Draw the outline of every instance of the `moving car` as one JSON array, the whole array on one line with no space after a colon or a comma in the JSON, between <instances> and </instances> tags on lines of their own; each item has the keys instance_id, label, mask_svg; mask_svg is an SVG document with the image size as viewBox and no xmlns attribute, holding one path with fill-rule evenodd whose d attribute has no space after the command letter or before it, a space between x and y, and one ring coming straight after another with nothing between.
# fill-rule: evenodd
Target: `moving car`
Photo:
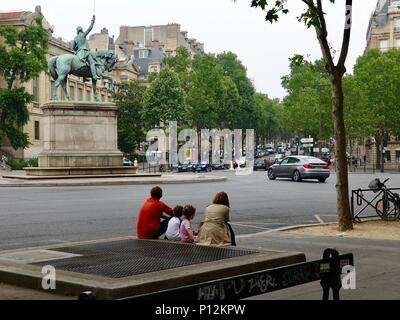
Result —
<instances>
[{"instance_id":1,"label":"moving car","mask_svg":"<svg viewBox=\"0 0 400 320\"><path fill-rule=\"evenodd\" d=\"M285 158L278 163L271 166L268 171L268 176L270 180L274 180L279 177L290 178L295 182L299 182L303 179L317 179L320 183L325 182L330 175L330 171L329 167L327 163L315 157L309 156L291 156Z\"/></svg>"},{"instance_id":2,"label":"moving car","mask_svg":"<svg viewBox=\"0 0 400 320\"><path fill-rule=\"evenodd\" d=\"M203 172L201 171L207 172L211 172L212 170L212 166L206 161L202 161L193 166L194 169L192 170L195 172Z\"/></svg>"},{"instance_id":3,"label":"moving car","mask_svg":"<svg viewBox=\"0 0 400 320\"><path fill-rule=\"evenodd\" d=\"M254 171L259 170L268 170L269 166L268 164L268 160L264 159L257 159L256 161L255 159L254 166Z\"/></svg>"}]
</instances>

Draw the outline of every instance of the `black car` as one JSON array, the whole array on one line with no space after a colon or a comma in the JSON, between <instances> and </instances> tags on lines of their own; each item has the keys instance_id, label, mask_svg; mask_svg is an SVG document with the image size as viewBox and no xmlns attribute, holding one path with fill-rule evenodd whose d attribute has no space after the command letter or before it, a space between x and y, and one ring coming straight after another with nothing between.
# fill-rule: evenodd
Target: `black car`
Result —
<instances>
[{"instance_id":1,"label":"black car","mask_svg":"<svg viewBox=\"0 0 400 320\"><path fill-rule=\"evenodd\" d=\"M212 171L212 167L210 163L206 161L202 161L193 166L193 171L196 172L210 172Z\"/></svg>"},{"instance_id":2,"label":"black car","mask_svg":"<svg viewBox=\"0 0 400 320\"><path fill-rule=\"evenodd\" d=\"M229 169L230 167L230 165L225 163L223 160L219 160L221 161L212 164L212 169L215 170L220 170Z\"/></svg>"},{"instance_id":3,"label":"black car","mask_svg":"<svg viewBox=\"0 0 400 320\"><path fill-rule=\"evenodd\" d=\"M189 165L190 167L191 163L187 161L186 160L183 164L179 164L177 167L177 171L180 172L187 172L192 170L189 170Z\"/></svg>"},{"instance_id":4,"label":"black car","mask_svg":"<svg viewBox=\"0 0 400 320\"><path fill-rule=\"evenodd\" d=\"M266 159L257 159L256 161L255 159L254 166L254 171L259 170L268 170L269 167L268 162Z\"/></svg>"}]
</instances>

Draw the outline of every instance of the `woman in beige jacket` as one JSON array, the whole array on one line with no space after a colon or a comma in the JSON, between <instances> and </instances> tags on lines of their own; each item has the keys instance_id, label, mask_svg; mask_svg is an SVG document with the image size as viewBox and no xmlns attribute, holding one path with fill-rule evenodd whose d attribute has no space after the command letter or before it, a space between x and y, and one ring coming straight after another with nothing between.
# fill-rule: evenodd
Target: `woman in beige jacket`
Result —
<instances>
[{"instance_id":1,"label":"woman in beige jacket","mask_svg":"<svg viewBox=\"0 0 400 320\"><path fill-rule=\"evenodd\" d=\"M202 245L236 245L234 233L231 227L228 222L229 220L229 214L230 208L228 196L225 192L220 192L214 197L213 204L207 207L205 211L205 215L204 220L199 227L198 242L197 244Z\"/></svg>"}]
</instances>

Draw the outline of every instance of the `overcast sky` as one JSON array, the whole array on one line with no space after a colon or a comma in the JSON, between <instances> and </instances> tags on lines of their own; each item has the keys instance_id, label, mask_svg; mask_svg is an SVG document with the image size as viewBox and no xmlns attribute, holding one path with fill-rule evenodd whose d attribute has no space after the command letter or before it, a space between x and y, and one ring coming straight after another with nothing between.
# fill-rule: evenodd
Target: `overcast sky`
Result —
<instances>
[{"instance_id":1,"label":"overcast sky","mask_svg":"<svg viewBox=\"0 0 400 320\"><path fill-rule=\"evenodd\" d=\"M98 32L105 26L111 34L118 38L120 25L152 25L172 23L179 23L182 30L188 31L188 38L195 38L204 43L206 52L219 53L225 51L234 51L248 70L248 76L254 81L257 91L266 93L271 97L281 98L286 94L280 84L280 78L289 73L288 58L296 54L308 55L313 60L321 57L320 49L313 29L307 30L296 18L306 6L299 0L289 0L290 15L281 18L279 23L273 24L264 21L264 15L261 10L250 7L250 0L169 0L96 0L95 11L97 20L92 33ZM77 26L88 27L93 13L93 0L14 0L1 3L0 11L25 9L33 12L35 5L41 5L44 16L55 28L54 34L68 40L72 40ZM375 8L376 0L353 0L353 23L351 43L347 64L348 72L352 72L352 68L357 57L363 53L366 46L366 33L370 16ZM332 46L336 49L340 49L344 23L344 0L337 0L335 5L330 4L328 0L323 0L327 14L329 37Z\"/></svg>"}]
</instances>

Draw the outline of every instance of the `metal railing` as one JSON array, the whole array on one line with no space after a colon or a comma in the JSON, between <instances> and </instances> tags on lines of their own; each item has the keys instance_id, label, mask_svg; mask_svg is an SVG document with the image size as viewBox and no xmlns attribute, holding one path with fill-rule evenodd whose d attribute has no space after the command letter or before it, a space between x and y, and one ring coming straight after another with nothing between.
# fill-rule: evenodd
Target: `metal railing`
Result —
<instances>
[{"instance_id":1,"label":"metal railing","mask_svg":"<svg viewBox=\"0 0 400 320\"><path fill-rule=\"evenodd\" d=\"M387 188L377 191L373 189L364 189L358 188L360 189L352 190L351 199L351 209L353 221L361 221L361 218L370 218L378 216L382 217L377 211L382 209L377 207L377 203L383 198L387 198L387 193L393 191L400 190L400 188ZM367 210L368 208L372 208L374 213L373 215L368 215ZM365 194L371 194L375 196L367 198Z\"/></svg>"}]
</instances>

